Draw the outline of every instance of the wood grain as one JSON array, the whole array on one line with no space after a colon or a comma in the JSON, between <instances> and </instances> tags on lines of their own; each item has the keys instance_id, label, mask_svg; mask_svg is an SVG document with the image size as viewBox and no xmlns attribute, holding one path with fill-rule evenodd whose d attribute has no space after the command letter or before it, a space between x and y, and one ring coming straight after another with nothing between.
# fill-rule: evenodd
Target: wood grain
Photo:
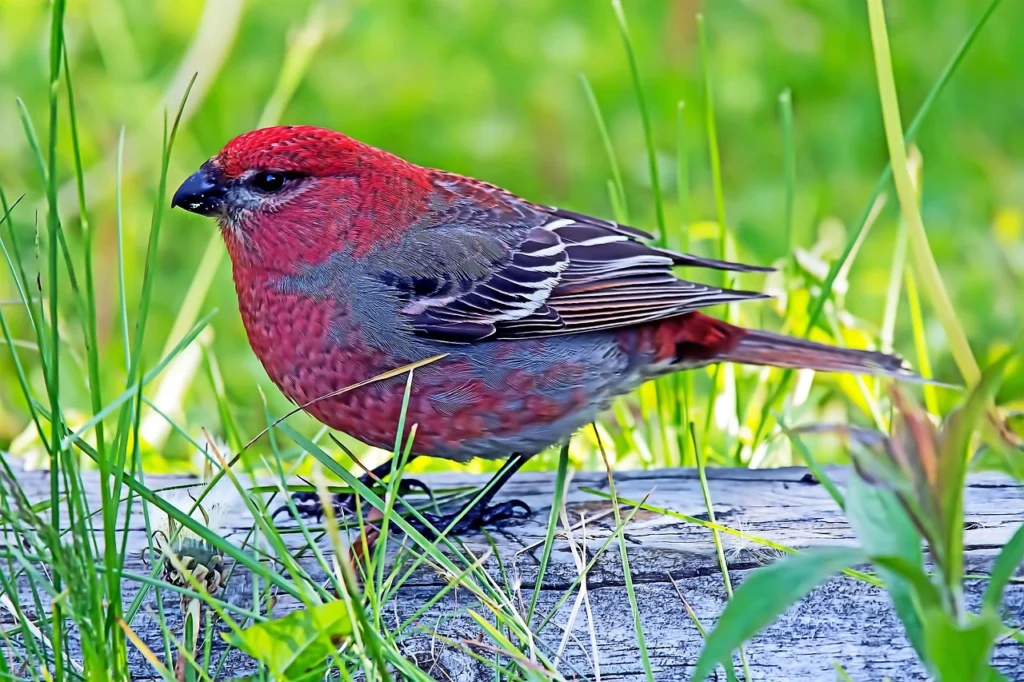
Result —
<instances>
[{"instance_id":1,"label":"wood grain","mask_svg":"<svg viewBox=\"0 0 1024 682\"><path fill-rule=\"evenodd\" d=\"M836 680L833 664L840 663L854 680L926 680L883 591L850 578L837 577L822 585L753 641L746 649L757 680ZM702 643L679 598L680 592L709 629L723 608L725 595L710 531L700 526L641 510L627 527L628 555L650 657L656 680L687 680ZM811 481L803 468L766 470L716 469L707 472L717 518L721 524L798 549L854 543L851 530L823 487ZM586 582L597 644L601 680L638 680L643 676L617 545L596 560ZM523 473L514 477L500 497L523 499L535 510L531 519L491 538L505 568L504 578L493 555L486 562L487 570L515 602L530 603L555 482L551 474ZM418 620L425 632L406 637L400 646L437 680L493 679L493 672L438 638L476 639L481 631L465 612L468 607L486 613L465 588L450 593ZM1024 519L1024 486L998 474L974 474L967 488L965 541L968 573L986 574L996 554ZM618 495L700 518L707 518L695 470L618 472L615 479ZM591 559L614 528L609 502L583 488L608 489L604 474L575 473L567 490L566 513L571 522L590 520L571 534L576 551ZM556 541L539 599L539 613L549 613L580 573L565 534ZM426 565L412 575L386 610L386 621L393 624L410 615L446 585L443 575ZM567 679L592 679L596 672L585 609L580 609L569 633L560 669ZM725 535L724 542L734 584L777 555L749 540ZM140 505L136 504L129 521L129 572L148 573L141 556L148 543ZM540 645L553 656L563 638L576 594L572 594L538 636ZM995 650L995 663L1011 680L1024 679L1024 646L1005 640ZM157 652L164 651L152 592L133 629ZM253 523L237 498L224 513L220 532L239 543ZM238 569L220 596L245 608L252 609L251 575ZM1014 584L1006 591L1005 622L1024 622L1024 585ZM46 472L20 472L18 481L32 499L46 499L49 484ZM426 476L422 480L438 489L482 483L483 478L456 473ZM196 484L195 478L149 476L145 482L154 489ZM236 653L226 663L224 678L252 670L251 661ZM466 550L480 557L492 549L483 535L465 538ZM131 650L138 680L157 678L135 649ZM968 582L967 603L977 605L985 581ZM177 627L177 598L164 597L170 626ZM95 475L86 475L92 509L99 506ZM315 561L307 557L300 562L314 577L324 578ZM842 487L848 472L838 467L829 472ZM282 597L274 608L281 613L295 605ZM4 611L0 624L11 622Z\"/></svg>"}]
</instances>

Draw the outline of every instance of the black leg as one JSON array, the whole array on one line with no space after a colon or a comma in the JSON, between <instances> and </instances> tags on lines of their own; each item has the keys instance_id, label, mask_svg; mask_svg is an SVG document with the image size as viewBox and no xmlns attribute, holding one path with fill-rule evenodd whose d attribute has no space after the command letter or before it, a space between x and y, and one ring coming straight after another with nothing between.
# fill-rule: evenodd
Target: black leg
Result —
<instances>
[{"instance_id":1,"label":"black leg","mask_svg":"<svg viewBox=\"0 0 1024 682\"><path fill-rule=\"evenodd\" d=\"M301 515L315 518L319 521L322 517L323 511L318 494L314 491L292 493L291 497L294 505ZM392 467L392 461L388 460L359 477L359 481L368 487L373 487L380 481L390 475ZM346 515L355 513L356 508L355 497L354 493L340 493L333 496L332 501L336 515ZM431 492L427 486L418 480L403 478L400 485L399 493L404 494L412 490L419 490L431 497ZM288 508L286 504L273 511L273 519L281 513L288 513ZM416 456L411 454L406 464Z\"/></svg>"},{"instance_id":2,"label":"black leg","mask_svg":"<svg viewBox=\"0 0 1024 682\"><path fill-rule=\"evenodd\" d=\"M529 506L520 500L511 500L492 505L491 502L498 492L530 457L514 453L505 465L484 487L482 493L477 495L456 512L443 515L426 513L422 515L438 532L456 535L481 530L484 526L500 527L504 521L527 519L532 512ZM427 535L433 535L432 531L416 523L420 531L427 531Z\"/></svg>"}]
</instances>

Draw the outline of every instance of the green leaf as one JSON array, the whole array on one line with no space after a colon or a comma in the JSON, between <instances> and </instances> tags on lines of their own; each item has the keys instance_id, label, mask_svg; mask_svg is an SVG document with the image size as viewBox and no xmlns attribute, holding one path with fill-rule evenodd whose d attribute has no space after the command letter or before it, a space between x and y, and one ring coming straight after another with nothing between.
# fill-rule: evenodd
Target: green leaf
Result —
<instances>
[{"instance_id":1,"label":"green leaf","mask_svg":"<svg viewBox=\"0 0 1024 682\"><path fill-rule=\"evenodd\" d=\"M983 604L997 614L1001 608L1002 595L1006 585L1024 560L1024 524L1022 524L1003 548L997 558L992 569L989 582L986 588L983 599Z\"/></svg>"},{"instance_id":2,"label":"green leaf","mask_svg":"<svg viewBox=\"0 0 1024 682\"><path fill-rule=\"evenodd\" d=\"M801 599L815 587L833 574L865 560L865 555L859 549L843 547L816 548L782 560L752 572L746 580L738 587L706 641L697 663L692 682L701 682L713 671L716 665L730 661L732 651L771 623L790 606Z\"/></svg>"},{"instance_id":3,"label":"green leaf","mask_svg":"<svg viewBox=\"0 0 1024 682\"><path fill-rule=\"evenodd\" d=\"M951 615L940 609L927 609L925 613L925 634L927 650L926 661L930 662L938 682L964 682L970 680L992 680L989 662L995 641L1002 631L1002 623L995 613L987 611L980 616L969 616L966 625L958 624Z\"/></svg>"},{"instance_id":4,"label":"green leaf","mask_svg":"<svg viewBox=\"0 0 1024 682\"><path fill-rule=\"evenodd\" d=\"M872 556L871 561L878 568L883 568L897 574L912 586L916 597L922 608L941 608L942 604L940 593L928 574L919 566L912 564L903 557L893 556Z\"/></svg>"},{"instance_id":5,"label":"green leaf","mask_svg":"<svg viewBox=\"0 0 1024 682\"><path fill-rule=\"evenodd\" d=\"M1004 367L1011 356L1007 355L985 370L979 383L974 388L965 403L950 414L943 428L938 463L937 499L941 500L942 516L942 533L945 539L945 546L941 550L946 566L947 582L958 583L962 579L963 567L963 497L971 438L992 401L1002 380Z\"/></svg>"},{"instance_id":6,"label":"green leaf","mask_svg":"<svg viewBox=\"0 0 1024 682\"><path fill-rule=\"evenodd\" d=\"M342 640L351 633L351 621L345 602L333 601L314 607L295 611L281 618L256 624L244 630L240 634L223 633L225 640L267 666L276 679L283 680L301 679L308 672L324 668L328 658L333 655Z\"/></svg>"},{"instance_id":7,"label":"green leaf","mask_svg":"<svg viewBox=\"0 0 1024 682\"><path fill-rule=\"evenodd\" d=\"M915 569L923 573L924 569L921 539L913 524L894 493L867 483L859 475L853 474L846 489L847 519L868 556L898 558L907 570ZM915 601L915 593L913 583L891 567L877 565L878 572L884 583L909 639L919 656L924 656L924 642L921 620Z\"/></svg>"}]
</instances>

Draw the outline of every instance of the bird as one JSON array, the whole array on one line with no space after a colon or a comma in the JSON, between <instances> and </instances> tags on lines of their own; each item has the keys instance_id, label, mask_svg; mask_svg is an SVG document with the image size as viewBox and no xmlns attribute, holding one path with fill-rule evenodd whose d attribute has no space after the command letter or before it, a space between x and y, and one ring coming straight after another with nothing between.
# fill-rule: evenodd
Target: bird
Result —
<instances>
[{"instance_id":1,"label":"bird","mask_svg":"<svg viewBox=\"0 0 1024 682\"><path fill-rule=\"evenodd\" d=\"M411 454L464 462L477 458L508 461L482 492L455 513L433 517L436 526L467 532L529 515L530 507L517 500L494 505L495 494L530 457L569 438L621 396L658 377L722 362L903 378L916 377L899 357L881 352L841 348L762 330L744 328L701 312L703 308L768 298L765 294L687 281L676 275L677 266L747 273L773 269L670 251L650 244L650 233L614 221L534 202L488 182L415 164L330 129L296 124L255 129L235 137L178 187L170 206L216 219L229 255L240 314L250 345L271 380L285 396L328 427L384 450L394 449L408 380L403 373L340 393L345 388L426 359L439 358L413 370L403 438L416 426ZM388 462L363 476L365 481L379 480L391 470Z\"/></svg>"}]
</instances>

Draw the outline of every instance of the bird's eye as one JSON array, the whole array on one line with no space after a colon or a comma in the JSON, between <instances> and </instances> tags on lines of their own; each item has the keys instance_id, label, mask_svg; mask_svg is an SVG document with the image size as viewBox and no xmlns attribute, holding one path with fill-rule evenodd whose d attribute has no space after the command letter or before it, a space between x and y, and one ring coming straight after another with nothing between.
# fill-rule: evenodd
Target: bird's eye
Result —
<instances>
[{"instance_id":1,"label":"bird's eye","mask_svg":"<svg viewBox=\"0 0 1024 682\"><path fill-rule=\"evenodd\" d=\"M273 193L282 189L287 178L286 173L268 171L258 173L252 176L249 181L252 186L263 193Z\"/></svg>"}]
</instances>

